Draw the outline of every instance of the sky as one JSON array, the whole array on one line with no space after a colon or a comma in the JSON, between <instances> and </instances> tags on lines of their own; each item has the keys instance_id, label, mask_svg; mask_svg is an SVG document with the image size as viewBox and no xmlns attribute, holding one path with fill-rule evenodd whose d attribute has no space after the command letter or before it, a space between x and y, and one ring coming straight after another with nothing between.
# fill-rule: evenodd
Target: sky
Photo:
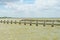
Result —
<instances>
[{"instance_id":1,"label":"sky","mask_svg":"<svg viewBox=\"0 0 60 40\"><path fill-rule=\"evenodd\" d=\"M53 18L58 17L56 18L60 17L60 0L0 0L0 17L33 17L31 18L37 17L35 18L47 17L47 18L52 17L50 18L55 17Z\"/></svg>"}]
</instances>

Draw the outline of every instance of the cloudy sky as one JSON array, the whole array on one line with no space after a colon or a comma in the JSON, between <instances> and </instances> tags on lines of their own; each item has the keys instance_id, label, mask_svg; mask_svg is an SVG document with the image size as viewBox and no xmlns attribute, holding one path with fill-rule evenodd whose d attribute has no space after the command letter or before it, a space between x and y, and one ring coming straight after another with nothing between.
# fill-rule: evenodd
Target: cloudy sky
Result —
<instances>
[{"instance_id":1,"label":"cloudy sky","mask_svg":"<svg viewBox=\"0 0 60 40\"><path fill-rule=\"evenodd\" d=\"M1 16L4 17L2 16L13 17L60 17L60 0L0 0L0 16Z\"/></svg>"}]
</instances>

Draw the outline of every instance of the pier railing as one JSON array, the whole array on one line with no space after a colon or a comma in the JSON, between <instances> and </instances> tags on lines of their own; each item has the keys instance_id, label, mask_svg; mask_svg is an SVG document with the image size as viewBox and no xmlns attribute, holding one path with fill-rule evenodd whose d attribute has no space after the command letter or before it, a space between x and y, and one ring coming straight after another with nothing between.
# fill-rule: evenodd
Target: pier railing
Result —
<instances>
[{"instance_id":1,"label":"pier railing","mask_svg":"<svg viewBox=\"0 0 60 40\"><path fill-rule=\"evenodd\" d=\"M19 23L17 24L22 24L27 25L28 23L31 27L33 23L34 24L37 26L42 25L44 26L49 25L51 25L53 28L54 26L55 25L59 25L60 27L60 20L18 20L20 21L14 20L0 20L0 23L4 23L5 25L5 23L10 24L14 24L12 23L16 24Z\"/></svg>"}]
</instances>

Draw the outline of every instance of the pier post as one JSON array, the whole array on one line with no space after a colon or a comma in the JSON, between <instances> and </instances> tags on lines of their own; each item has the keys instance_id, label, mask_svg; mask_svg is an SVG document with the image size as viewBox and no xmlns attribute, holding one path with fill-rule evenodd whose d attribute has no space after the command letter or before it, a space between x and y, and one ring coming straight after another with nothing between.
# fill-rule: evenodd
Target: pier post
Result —
<instances>
[{"instance_id":1,"label":"pier post","mask_svg":"<svg viewBox=\"0 0 60 40\"><path fill-rule=\"evenodd\" d=\"M21 24L21 20L20 19L18 23Z\"/></svg>"},{"instance_id":2,"label":"pier post","mask_svg":"<svg viewBox=\"0 0 60 40\"><path fill-rule=\"evenodd\" d=\"M7 24L9 24L9 20L7 20Z\"/></svg>"},{"instance_id":3,"label":"pier post","mask_svg":"<svg viewBox=\"0 0 60 40\"><path fill-rule=\"evenodd\" d=\"M26 25L26 21L24 21L24 25Z\"/></svg>"},{"instance_id":4,"label":"pier post","mask_svg":"<svg viewBox=\"0 0 60 40\"><path fill-rule=\"evenodd\" d=\"M45 24L45 19L43 25L45 28L46 22Z\"/></svg>"},{"instance_id":5,"label":"pier post","mask_svg":"<svg viewBox=\"0 0 60 40\"><path fill-rule=\"evenodd\" d=\"M11 25L13 21L11 19Z\"/></svg>"},{"instance_id":6,"label":"pier post","mask_svg":"<svg viewBox=\"0 0 60 40\"><path fill-rule=\"evenodd\" d=\"M36 20L36 26L38 26L38 20Z\"/></svg>"},{"instance_id":7,"label":"pier post","mask_svg":"<svg viewBox=\"0 0 60 40\"><path fill-rule=\"evenodd\" d=\"M55 21L53 19L52 24L51 26L54 27L54 23Z\"/></svg>"},{"instance_id":8,"label":"pier post","mask_svg":"<svg viewBox=\"0 0 60 40\"><path fill-rule=\"evenodd\" d=\"M1 22L2 24L2 19Z\"/></svg>"},{"instance_id":9,"label":"pier post","mask_svg":"<svg viewBox=\"0 0 60 40\"><path fill-rule=\"evenodd\" d=\"M32 25L32 21L30 19L30 27Z\"/></svg>"},{"instance_id":10,"label":"pier post","mask_svg":"<svg viewBox=\"0 0 60 40\"><path fill-rule=\"evenodd\" d=\"M5 25L5 20L3 21L4 23Z\"/></svg>"},{"instance_id":11,"label":"pier post","mask_svg":"<svg viewBox=\"0 0 60 40\"><path fill-rule=\"evenodd\" d=\"M16 22L17 24L16 19L14 23L16 24Z\"/></svg>"}]
</instances>

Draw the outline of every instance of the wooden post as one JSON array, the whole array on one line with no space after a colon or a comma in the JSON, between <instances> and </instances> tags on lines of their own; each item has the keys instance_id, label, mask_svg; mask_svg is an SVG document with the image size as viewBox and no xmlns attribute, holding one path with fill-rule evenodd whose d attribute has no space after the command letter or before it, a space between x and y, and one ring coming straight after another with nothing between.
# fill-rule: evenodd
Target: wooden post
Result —
<instances>
[{"instance_id":1,"label":"wooden post","mask_svg":"<svg viewBox=\"0 0 60 40\"><path fill-rule=\"evenodd\" d=\"M45 23L45 19L43 25L43 26L47 25Z\"/></svg>"},{"instance_id":2,"label":"wooden post","mask_svg":"<svg viewBox=\"0 0 60 40\"><path fill-rule=\"evenodd\" d=\"M36 26L38 26L38 20L36 20Z\"/></svg>"},{"instance_id":3,"label":"wooden post","mask_svg":"<svg viewBox=\"0 0 60 40\"><path fill-rule=\"evenodd\" d=\"M9 24L9 21L7 19L7 24Z\"/></svg>"},{"instance_id":4,"label":"wooden post","mask_svg":"<svg viewBox=\"0 0 60 40\"><path fill-rule=\"evenodd\" d=\"M26 25L26 21L24 21L24 25Z\"/></svg>"},{"instance_id":5,"label":"wooden post","mask_svg":"<svg viewBox=\"0 0 60 40\"><path fill-rule=\"evenodd\" d=\"M53 19L52 23L52 27L54 27L54 23L55 21Z\"/></svg>"},{"instance_id":6,"label":"wooden post","mask_svg":"<svg viewBox=\"0 0 60 40\"><path fill-rule=\"evenodd\" d=\"M21 24L21 20L19 20L19 24Z\"/></svg>"},{"instance_id":7,"label":"wooden post","mask_svg":"<svg viewBox=\"0 0 60 40\"><path fill-rule=\"evenodd\" d=\"M2 19L1 22L2 24Z\"/></svg>"},{"instance_id":8,"label":"wooden post","mask_svg":"<svg viewBox=\"0 0 60 40\"><path fill-rule=\"evenodd\" d=\"M11 19L11 23L12 25L12 21Z\"/></svg>"},{"instance_id":9,"label":"wooden post","mask_svg":"<svg viewBox=\"0 0 60 40\"><path fill-rule=\"evenodd\" d=\"M30 27L32 25L32 21L30 19Z\"/></svg>"},{"instance_id":10,"label":"wooden post","mask_svg":"<svg viewBox=\"0 0 60 40\"><path fill-rule=\"evenodd\" d=\"M17 24L16 19L14 23L16 24L16 22Z\"/></svg>"},{"instance_id":11,"label":"wooden post","mask_svg":"<svg viewBox=\"0 0 60 40\"><path fill-rule=\"evenodd\" d=\"M5 25L5 20L3 21L4 23Z\"/></svg>"}]
</instances>

